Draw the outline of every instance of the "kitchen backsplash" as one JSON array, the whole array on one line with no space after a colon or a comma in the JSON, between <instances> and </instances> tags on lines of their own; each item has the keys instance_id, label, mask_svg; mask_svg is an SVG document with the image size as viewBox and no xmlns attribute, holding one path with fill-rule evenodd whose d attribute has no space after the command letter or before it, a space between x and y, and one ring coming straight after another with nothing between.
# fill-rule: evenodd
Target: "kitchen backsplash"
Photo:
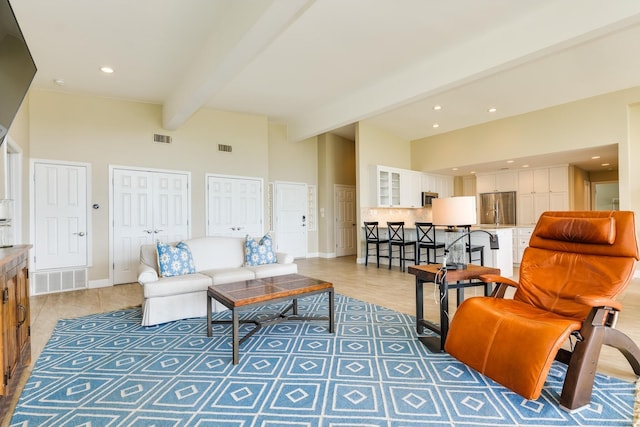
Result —
<instances>
[{"instance_id":1,"label":"kitchen backsplash","mask_svg":"<svg viewBox=\"0 0 640 427\"><path fill-rule=\"evenodd\" d=\"M430 222L432 217L431 208L429 207L419 209L397 208L361 208L361 218L363 222L368 221L378 221L381 227L386 226L386 222L404 221L406 227L414 228L414 222Z\"/></svg>"}]
</instances>

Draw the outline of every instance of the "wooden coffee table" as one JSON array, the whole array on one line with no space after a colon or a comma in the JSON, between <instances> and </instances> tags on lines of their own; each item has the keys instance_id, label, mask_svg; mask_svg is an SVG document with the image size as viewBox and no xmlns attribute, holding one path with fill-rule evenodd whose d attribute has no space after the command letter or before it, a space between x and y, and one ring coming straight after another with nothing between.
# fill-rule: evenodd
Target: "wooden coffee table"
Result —
<instances>
[{"instance_id":1,"label":"wooden coffee table","mask_svg":"<svg viewBox=\"0 0 640 427\"><path fill-rule=\"evenodd\" d=\"M212 337L212 324L232 324L233 364L237 364L239 360L239 346L247 339L264 326L273 324L288 320L329 320L329 333L334 333L334 289L332 283L295 274L278 276L209 286L207 293L207 336ZM329 293L328 316L324 317L306 317L298 315L298 306L296 299L325 292ZM243 308L248 308L286 300L293 301L284 310L267 319L253 320L247 319L239 320L238 311ZM231 310L232 320L212 320L212 299L216 300ZM239 339L239 324L252 323L256 326L243 337Z\"/></svg>"}]
</instances>

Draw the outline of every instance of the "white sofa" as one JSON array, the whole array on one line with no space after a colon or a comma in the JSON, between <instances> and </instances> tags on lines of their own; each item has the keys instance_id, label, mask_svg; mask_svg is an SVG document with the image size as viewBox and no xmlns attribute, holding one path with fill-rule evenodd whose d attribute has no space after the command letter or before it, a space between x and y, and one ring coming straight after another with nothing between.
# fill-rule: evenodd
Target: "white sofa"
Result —
<instances>
[{"instance_id":1,"label":"white sofa","mask_svg":"<svg viewBox=\"0 0 640 427\"><path fill-rule=\"evenodd\" d=\"M144 299L142 309L143 313L142 326L149 326L181 319L206 316L206 304L208 286L238 281L297 273L297 264L293 263L293 258L283 253L276 253L277 263L254 266L245 266L245 238L233 237L202 237L183 241L188 245L192 255L196 273L170 277L160 277L157 256L157 246L153 244L142 245L140 251L140 263L138 269L138 281L143 287ZM227 309L214 300L213 311L221 311Z\"/></svg>"}]
</instances>

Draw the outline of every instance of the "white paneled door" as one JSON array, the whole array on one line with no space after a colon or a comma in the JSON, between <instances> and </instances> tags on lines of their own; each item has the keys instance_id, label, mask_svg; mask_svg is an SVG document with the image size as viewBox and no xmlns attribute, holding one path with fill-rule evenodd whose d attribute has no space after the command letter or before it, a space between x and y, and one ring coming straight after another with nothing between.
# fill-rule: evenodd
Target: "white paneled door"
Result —
<instances>
[{"instance_id":1,"label":"white paneled door","mask_svg":"<svg viewBox=\"0 0 640 427\"><path fill-rule=\"evenodd\" d=\"M88 263L87 196L87 175L88 165L60 164L41 162L34 162L34 252L34 270L58 269L76 267L86 267Z\"/></svg>"},{"instance_id":2,"label":"white paneled door","mask_svg":"<svg viewBox=\"0 0 640 427\"><path fill-rule=\"evenodd\" d=\"M157 242L174 242L186 239L190 236L189 227L190 219L189 174L181 172L164 172L119 168L114 168L112 172L113 240L112 250L113 270L113 284L136 282L137 278L140 245Z\"/></svg>"},{"instance_id":3,"label":"white paneled door","mask_svg":"<svg viewBox=\"0 0 640 427\"><path fill-rule=\"evenodd\" d=\"M211 175L207 177L207 235L230 236L247 236L258 237L263 235L263 181L259 178L253 178L222 176Z\"/></svg>"},{"instance_id":4,"label":"white paneled door","mask_svg":"<svg viewBox=\"0 0 640 427\"><path fill-rule=\"evenodd\" d=\"M356 235L357 231L356 222L356 208L355 203L356 191L355 186L335 185L334 191L335 221L335 234L336 256L346 256L356 254Z\"/></svg>"},{"instance_id":5,"label":"white paneled door","mask_svg":"<svg viewBox=\"0 0 640 427\"><path fill-rule=\"evenodd\" d=\"M303 183L276 183L274 187L274 226L276 247L278 251L287 253L296 258L305 258L307 254L307 222L308 192L307 185Z\"/></svg>"}]
</instances>

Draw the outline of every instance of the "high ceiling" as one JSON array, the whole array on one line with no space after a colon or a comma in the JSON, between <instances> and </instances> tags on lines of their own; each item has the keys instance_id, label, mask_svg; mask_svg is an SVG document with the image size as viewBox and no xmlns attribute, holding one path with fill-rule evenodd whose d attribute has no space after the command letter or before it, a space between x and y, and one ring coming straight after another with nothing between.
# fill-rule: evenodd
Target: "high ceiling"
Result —
<instances>
[{"instance_id":1,"label":"high ceiling","mask_svg":"<svg viewBox=\"0 0 640 427\"><path fill-rule=\"evenodd\" d=\"M353 138L353 123L364 119L409 141L618 90L640 86L640 2L633 0L457 0L108 0L10 0L38 68L34 88L128 99L163 104L163 128L178 129L194 112L203 107L265 115L271 120L287 124L291 139L298 140L331 131ZM601 161L617 168L617 150L604 140ZM102 65L114 68L112 75L100 72ZM590 158L594 153L565 153ZM520 159L534 164L545 159Z\"/></svg>"}]
</instances>

